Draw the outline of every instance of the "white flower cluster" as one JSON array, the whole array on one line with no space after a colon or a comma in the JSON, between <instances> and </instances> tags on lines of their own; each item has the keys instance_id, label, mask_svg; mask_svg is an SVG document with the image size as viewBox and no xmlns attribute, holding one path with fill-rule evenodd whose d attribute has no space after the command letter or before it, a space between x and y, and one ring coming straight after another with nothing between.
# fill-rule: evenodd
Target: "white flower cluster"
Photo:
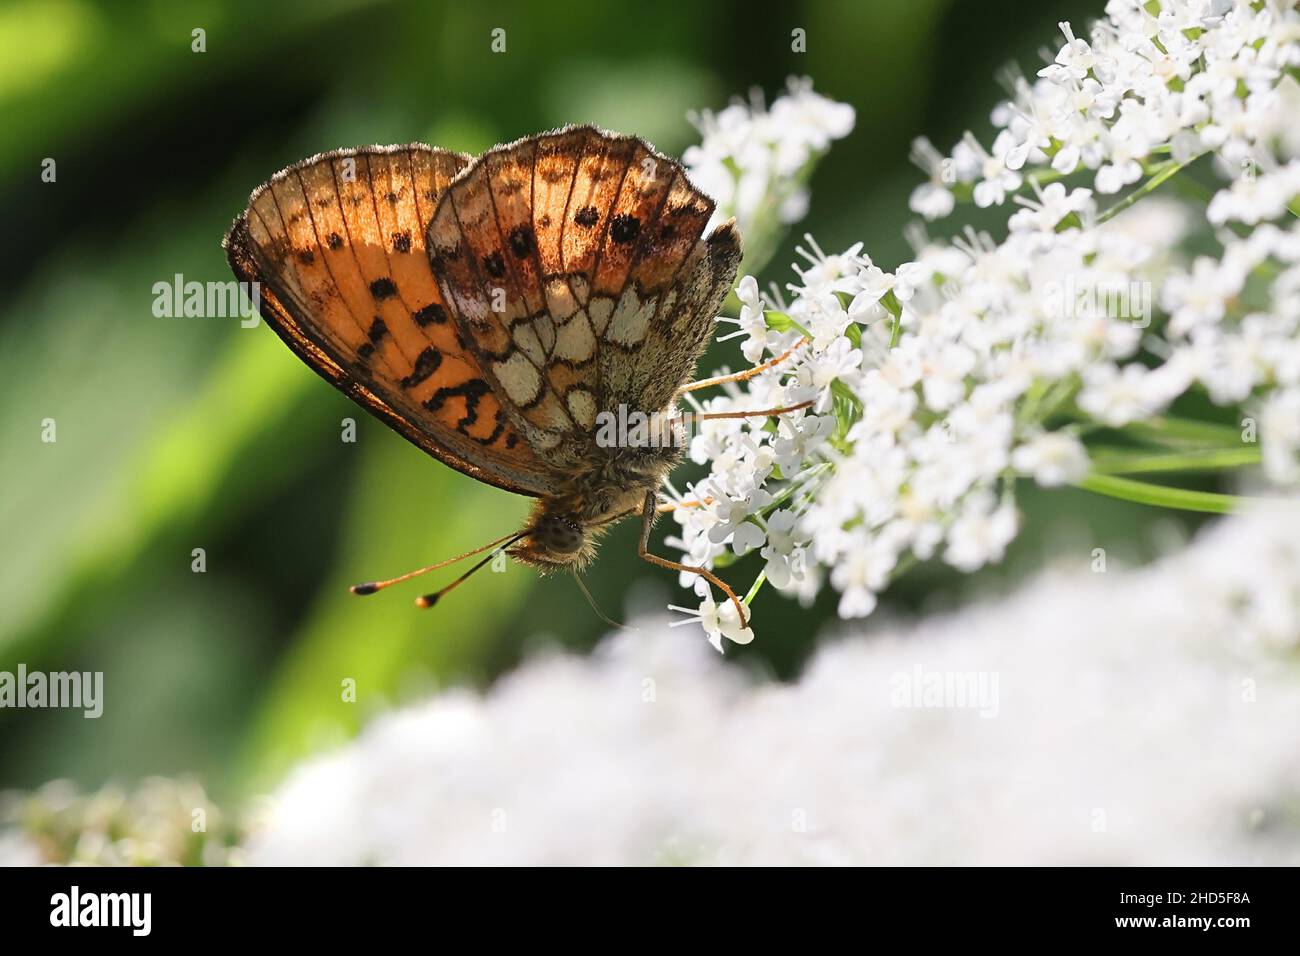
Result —
<instances>
[{"instance_id":1,"label":"white flower cluster","mask_svg":"<svg viewBox=\"0 0 1300 956\"><path fill-rule=\"evenodd\" d=\"M717 210L708 228L734 215L743 236L755 238L777 234L780 226L799 222L808 211L809 195L806 180L817 160L835 140L848 136L855 124L854 108L814 93L809 79L790 79L786 93L777 97L768 110L756 92L750 103L735 102L717 113L706 111L691 117L701 135L701 144L687 148L682 158L695 185L717 201Z\"/></svg>"},{"instance_id":2,"label":"white flower cluster","mask_svg":"<svg viewBox=\"0 0 1300 956\"><path fill-rule=\"evenodd\" d=\"M1009 599L827 645L793 685L751 684L703 647L644 620L639 633L611 637L591 657L549 656L528 663L484 696L459 691L381 718L349 746L299 767L274 795L264 827L245 848L249 863L270 865L965 864L1243 865L1295 862L1300 836L1293 808L1300 791L1300 758L1293 742L1300 706L1289 658L1300 642L1300 514L1280 512L1230 518L1184 551L1140 571L1056 568Z\"/></svg>"},{"instance_id":3,"label":"white flower cluster","mask_svg":"<svg viewBox=\"0 0 1300 956\"><path fill-rule=\"evenodd\" d=\"M242 831L238 821L223 813L208 797L203 788L193 780L155 777L144 779L128 790L112 782L86 794L68 780L53 780L32 793L0 792L0 866L34 866L48 864L88 866L238 866L241 858L237 843Z\"/></svg>"},{"instance_id":4,"label":"white flower cluster","mask_svg":"<svg viewBox=\"0 0 1300 956\"><path fill-rule=\"evenodd\" d=\"M1211 149L1236 172L1267 161L1273 139L1284 139L1294 154L1297 133L1285 107L1290 95L1278 82L1299 64L1297 15L1292 0L1108 0L1105 17L1093 26L1090 39L1077 38L1068 23L1059 24L1066 42L1033 83L1020 78L1013 99L999 105L991 117L1000 131L987 150L969 132L946 159L924 141L917 143L917 156L932 178L913 194L913 209L932 219L952 211L952 200L941 195L957 183L971 187L976 205L1000 204L1023 184L1027 168L1045 165L1061 176L1088 169L1098 194L1113 194L1143 177L1145 161L1166 154L1181 163Z\"/></svg>"},{"instance_id":5,"label":"white flower cluster","mask_svg":"<svg viewBox=\"0 0 1300 956\"><path fill-rule=\"evenodd\" d=\"M1000 559L1017 532L1015 479L1030 478L1045 486L1081 482L1092 467L1083 439L1103 430L1148 425L1192 388L1246 416L1224 432L1238 452L1256 439L1265 474L1278 485L1300 482L1300 164L1294 73L1300 62L1300 17L1291 4L1202 1L1154 4L1112 1L1087 42L1062 25L1067 42L1051 65L993 114L1002 129L989 151L968 134L949 158L920 141L915 152L933 175L912 197L913 209L932 219L947 214L963 196L984 207L1015 201L1002 240L968 229L949 241L931 240L918 224L909 235L916 258L886 272L856 245L841 255L825 255L809 236L789 306L747 277L738 288L744 355L752 363L794 350L792 357L704 405L707 412L783 407L814 398L816 407L778 419L707 421L690 452L710 473L682 495L672 490L683 562L717 568L755 550L765 560L759 580L808 599L830 578L843 618L866 615L901 564L937 557L966 572ZM1146 195L1211 148L1235 181L1200 202ZM704 601L690 616L703 622L713 642L752 640L752 633L692 575L682 575ZM1100 210L1097 195L1131 185L1131 193ZM1054 180L1091 172L1095 190ZM1187 246L1205 251L1188 262Z\"/></svg>"}]
</instances>

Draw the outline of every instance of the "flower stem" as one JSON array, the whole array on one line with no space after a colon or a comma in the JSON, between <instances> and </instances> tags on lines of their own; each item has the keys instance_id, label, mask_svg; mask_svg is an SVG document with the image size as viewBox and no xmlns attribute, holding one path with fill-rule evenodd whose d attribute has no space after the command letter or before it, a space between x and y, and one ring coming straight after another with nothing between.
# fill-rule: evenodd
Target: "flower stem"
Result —
<instances>
[{"instance_id":1,"label":"flower stem","mask_svg":"<svg viewBox=\"0 0 1300 956\"><path fill-rule=\"evenodd\" d=\"M742 603L748 608L752 601L766 580L766 571L760 573L743 599Z\"/></svg>"},{"instance_id":2,"label":"flower stem","mask_svg":"<svg viewBox=\"0 0 1300 956\"><path fill-rule=\"evenodd\" d=\"M1026 177L1029 182L1040 186L1054 182L1064 178L1065 174L1051 168L1047 168L1033 173Z\"/></svg>"},{"instance_id":3,"label":"flower stem","mask_svg":"<svg viewBox=\"0 0 1300 956\"><path fill-rule=\"evenodd\" d=\"M1261 457L1258 447L1247 446L1238 448L1224 448L1204 449L1165 453L1127 452L1119 451L1103 452L1093 455L1092 470L1093 475L1110 475L1161 472L1208 472L1258 464Z\"/></svg>"},{"instance_id":4,"label":"flower stem","mask_svg":"<svg viewBox=\"0 0 1300 956\"><path fill-rule=\"evenodd\" d=\"M902 309L901 305L891 288L880 300L880 304L888 311L892 320L889 346L890 350L896 347L901 337L901 315Z\"/></svg>"},{"instance_id":5,"label":"flower stem","mask_svg":"<svg viewBox=\"0 0 1300 956\"><path fill-rule=\"evenodd\" d=\"M1168 487L1109 475L1090 474L1076 483L1077 487L1105 496L1137 503L1188 511L1224 514L1233 512L1252 500L1238 496Z\"/></svg>"},{"instance_id":6,"label":"flower stem","mask_svg":"<svg viewBox=\"0 0 1300 956\"><path fill-rule=\"evenodd\" d=\"M1201 152L1183 164L1173 160L1151 166L1152 174L1149 179L1126 196L1102 212L1096 219L1096 224L1105 223L1155 189L1202 156L1205 152Z\"/></svg>"},{"instance_id":7,"label":"flower stem","mask_svg":"<svg viewBox=\"0 0 1300 956\"><path fill-rule=\"evenodd\" d=\"M1191 443L1199 445L1210 444L1223 447L1240 447L1243 442L1241 430L1233 426L1164 416L1130 423L1122 430L1139 439L1165 444L1184 444Z\"/></svg>"}]
</instances>

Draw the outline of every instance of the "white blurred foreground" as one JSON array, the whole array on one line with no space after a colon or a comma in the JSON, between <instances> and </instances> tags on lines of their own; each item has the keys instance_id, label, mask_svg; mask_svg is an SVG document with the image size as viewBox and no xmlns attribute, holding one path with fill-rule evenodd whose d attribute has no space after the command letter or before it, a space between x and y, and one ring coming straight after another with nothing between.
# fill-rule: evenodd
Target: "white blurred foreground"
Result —
<instances>
[{"instance_id":1,"label":"white blurred foreground","mask_svg":"<svg viewBox=\"0 0 1300 956\"><path fill-rule=\"evenodd\" d=\"M247 848L250 862L262 864L1068 864L1296 863L1300 858L1300 672L1300 516L1277 509L1225 520L1180 553L1142 571L1095 573L1087 566L1051 572L1012 597L903 627L872 626L823 650L793 686L749 682L707 647L657 623L611 638L593 658L555 657L533 661L484 696L455 692L376 721L352 746L299 767L275 797L275 808Z\"/></svg>"}]
</instances>

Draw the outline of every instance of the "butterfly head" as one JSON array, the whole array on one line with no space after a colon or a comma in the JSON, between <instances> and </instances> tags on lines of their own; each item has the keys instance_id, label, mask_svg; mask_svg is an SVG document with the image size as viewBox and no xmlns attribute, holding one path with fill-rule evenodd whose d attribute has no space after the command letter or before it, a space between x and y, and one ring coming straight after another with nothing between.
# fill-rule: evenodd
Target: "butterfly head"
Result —
<instances>
[{"instance_id":1,"label":"butterfly head","mask_svg":"<svg viewBox=\"0 0 1300 956\"><path fill-rule=\"evenodd\" d=\"M595 554L594 544L583 523L575 514L544 510L532 520L520 542L511 548L509 553L516 559L543 569L558 569L585 565Z\"/></svg>"}]
</instances>

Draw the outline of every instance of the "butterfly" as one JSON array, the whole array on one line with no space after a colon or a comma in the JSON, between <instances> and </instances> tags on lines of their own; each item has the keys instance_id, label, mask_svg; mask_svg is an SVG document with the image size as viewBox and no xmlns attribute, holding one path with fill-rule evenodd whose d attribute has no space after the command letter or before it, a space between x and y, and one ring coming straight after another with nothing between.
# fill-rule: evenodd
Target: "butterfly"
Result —
<instances>
[{"instance_id":1,"label":"butterfly","mask_svg":"<svg viewBox=\"0 0 1300 956\"><path fill-rule=\"evenodd\" d=\"M622 518L641 516L640 556L661 567L697 573L729 595L743 624L747 618L733 591L710 571L655 556L647 549L660 486L684 453L680 443L603 443L596 440L597 420L620 409L671 417L682 392L751 374L689 382L742 259L742 241L733 219L703 235L716 204L691 184L683 167L638 138L578 125L529 137L491 149L476 158L423 144L366 147L319 154L288 167L257 188L223 240L229 264L240 281L258 284L262 314L281 339L314 371L425 452L477 480L538 500L522 529L465 554L392 579L353 587L364 595L484 551L494 550L449 586L416 602L428 607L501 551L542 571L579 570L593 559L600 534ZM785 409L697 417L742 417Z\"/></svg>"}]
</instances>

